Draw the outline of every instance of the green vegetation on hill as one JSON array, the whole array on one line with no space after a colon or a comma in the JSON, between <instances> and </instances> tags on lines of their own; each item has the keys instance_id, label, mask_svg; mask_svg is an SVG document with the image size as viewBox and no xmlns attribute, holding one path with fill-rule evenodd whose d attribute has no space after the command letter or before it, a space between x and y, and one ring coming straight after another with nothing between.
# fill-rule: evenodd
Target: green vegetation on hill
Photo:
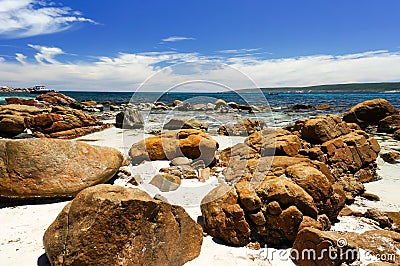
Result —
<instances>
[{"instance_id":1,"label":"green vegetation on hill","mask_svg":"<svg viewBox=\"0 0 400 266\"><path fill-rule=\"evenodd\" d=\"M371 92L390 91L395 90L400 92L400 82L388 82L384 83L360 83L342 84L324 85L320 85L304 87L289 87L267 88L260 88L264 93L287 92L295 92L299 91L310 92L339 92L343 91L348 92ZM250 93L255 91L255 89L243 89L239 91L241 92Z\"/></svg>"}]
</instances>

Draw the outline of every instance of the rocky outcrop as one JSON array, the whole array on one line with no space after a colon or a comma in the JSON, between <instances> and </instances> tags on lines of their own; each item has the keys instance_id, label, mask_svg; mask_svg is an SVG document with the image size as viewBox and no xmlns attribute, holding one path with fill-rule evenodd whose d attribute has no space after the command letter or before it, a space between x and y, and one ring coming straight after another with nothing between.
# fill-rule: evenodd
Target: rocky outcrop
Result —
<instances>
[{"instance_id":1,"label":"rocky outcrop","mask_svg":"<svg viewBox=\"0 0 400 266\"><path fill-rule=\"evenodd\" d=\"M225 195L237 195L233 202L235 213L245 218L240 230L237 223L229 222L229 226L216 228L225 219L231 216L226 209L217 206L229 201L227 198L217 199L213 202L206 202L220 192L217 188L206 196L202 208L206 231L231 245L242 245L254 240L274 246L290 246L301 229L311 227L322 230L328 230L331 222L335 221L346 202L354 201L354 197L362 194L365 190L361 182L368 182L375 177L376 161L380 148L376 140L368 136L364 131L350 128L338 116L328 115L300 120L285 129L266 129L252 134L245 141L220 152L218 165L224 167L223 174L227 183L234 185L231 192ZM239 233L243 229L246 234ZM216 221L215 216L222 220Z\"/></svg>"},{"instance_id":2,"label":"rocky outcrop","mask_svg":"<svg viewBox=\"0 0 400 266\"><path fill-rule=\"evenodd\" d=\"M41 109L37 107L33 106L14 104L7 105L0 105L0 137L13 137L21 133L25 130L26 126L24 121L25 117L29 117L38 114L48 111L47 109Z\"/></svg>"},{"instance_id":3,"label":"rocky outcrop","mask_svg":"<svg viewBox=\"0 0 400 266\"><path fill-rule=\"evenodd\" d=\"M390 102L384 99L376 99L372 100L368 100L358 104L353 107L347 112L343 115L343 120L350 123L358 123L361 127L365 127L369 125L376 125L381 120L391 115L399 113L399 110L393 107Z\"/></svg>"},{"instance_id":4,"label":"rocky outcrop","mask_svg":"<svg viewBox=\"0 0 400 266\"><path fill-rule=\"evenodd\" d=\"M124 111L120 112L116 115L116 122L115 126L118 128L131 129L140 129L144 127L144 122L143 117L140 111L131 107L127 107Z\"/></svg>"},{"instance_id":5,"label":"rocky outcrop","mask_svg":"<svg viewBox=\"0 0 400 266\"><path fill-rule=\"evenodd\" d=\"M203 160L206 165L208 165L214 161L215 153L218 148L218 143L201 130L187 129L184 130L168 132L164 134L147 138L137 143L133 144L129 151L129 155L133 164L137 164L142 162L145 160L171 160L177 157L186 157L195 160Z\"/></svg>"},{"instance_id":6,"label":"rocky outcrop","mask_svg":"<svg viewBox=\"0 0 400 266\"><path fill-rule=\"evenodd\" d=\"M194 118L188 117L174 117L165 124L164 123L163 129L170 130L191 129L201 130L206 131L208 130L208 124Z\"/></svg>"},{"instance_id":7,"label":"rocky outcrop","mask_svg":"<svg viewBox=\"0 0 400 266\"><path fill-rule=\"evenodd\" d=\"M95 117L78 110L58 106L54 106L51 108L39 108L35 106L20 105L15 104L0 106L0 136L7 137L13 137L23 132L26 128L31 130L36 137L44 137L69 139L74 138L98 131L99 131L110 126L99 122Z\"/></svg>"},{"instance_id":8,"label":"rocky outcrop","mask_svg":"<svg viewBox=\"0 0 400 266\"><path fill-rule=\"evenodd\" d=\"M76 102L76 100L72 98L61 93L53 92L48 92L50 93L43 94L36 96L36 100L50 105L59 106L68 106L71 104L77 103Z\"/></svg>"},{"instance_id":9,"label":"rocky outcrop","mask_svg":"<svg viewBox=\"0 0 400 266\"><path fill-rule=\"evenodd\" d=\"M327 115L325 116L318 116L310 118L298 120L292 129L292 131L297 132L301 138L313 144L320 144L338 137L349 133L350 131L346 123L341 120L338 116L334 115Z\"/></svg>"},{"instance_id":10,"label":"rocky outcrop","mask_svg":"<svg viewBox=\"0 0 400 266\"><path fill-rule=\"evenodd\" d=\"M162 201L152 199L147 193L138 189L107 185L99 185L84 190L71 202L63 209L56 219L45 232L43 242L47 256L53 266L62 265L182 265L198 256L200 252L203 237L201 227L191 219L182 207L171 205Z\"/></svg>"},{"instance_id":11,"label":"rocky outcrop","mask_svg":"<svg viewBox=\"0 0 400 266\"><path fill-rule=\"evenodd\" d=\"M63 108L64 107L54 106L49 112L36 115L25 118L25 126L30 129L39 137L68 138L74 138L103 129L108 126L100 122L94 117L79 110Z\"/></svg>"},{"instance_id":12,"label":"rocky outcrop","mask_svg":"<svg viewBox=\"0 0 400 266\"><path fill-rule=\"evenodd\" d=\"M37 106L43 106L45 105L41 104L34 99L18 98L7 98L5 99L8 105L9 104L16 104L20 105Z\"/></svg>"},{"instance_id":13,"label":"rocky outcrop","mask_svg":"<svg viewBox=\"0 0 400 266\"><path fill-rule=\"evenodd\" d=\"M28 140L0 140L0 198L7 199L16 199L55 198L70 197L74 196L83 189L97 184L106 182L111 179L118 170L123 161L123 157L121 153L113 148L94 146L81 142L63 140L47 139L30 139Z\"/></svg>"},{"instance_id":14,"label":"rocky outcrop","mask_svg":"<svg viewBox=\"0 0 400 266\"><path fill-rule=\"evenodd\" d=\"M245 119L245 120L240 121L232 125L226 125L220 126L218 130L218 134L228 136L248 136L254 133L255 132L262 130L265 126L265 122L262 120Z\"/></svg>"}]
</instances>

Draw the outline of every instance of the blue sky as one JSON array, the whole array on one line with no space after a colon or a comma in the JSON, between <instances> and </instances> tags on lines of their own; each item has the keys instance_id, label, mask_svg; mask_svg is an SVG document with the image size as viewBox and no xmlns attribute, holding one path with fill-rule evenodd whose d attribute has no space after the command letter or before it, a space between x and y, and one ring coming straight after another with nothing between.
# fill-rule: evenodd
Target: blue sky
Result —
<instances>
[{"instance_id":1,"label":"blue sky","mask_svg":"<svg viewBox=\"0 0 400 266\"><path fill-rule=\"evenodd\" d=\"M262 87L295 86L355 82L400 81L400 1L395 0L381 1L356 0L350 1L293 0L257 1L151 1L117 0L113 1L73 0L48 1L42 0L0 0L0 85L27 86L42 83L62 89L107 90L132 90L162 67L181 62L204 60L231 66L246 74ZM222 81L233 78L214 71L206 76ZM195 78L204 74L190 77Z\"/></svg>"}]
</instances>

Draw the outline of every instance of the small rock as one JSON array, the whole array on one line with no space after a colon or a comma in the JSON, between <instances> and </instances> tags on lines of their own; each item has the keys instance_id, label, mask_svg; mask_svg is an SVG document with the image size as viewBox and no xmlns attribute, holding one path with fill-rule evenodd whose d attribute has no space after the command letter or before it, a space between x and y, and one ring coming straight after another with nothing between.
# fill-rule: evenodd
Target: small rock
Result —
<instances>
[{"instance_id":1,"label":"small rock","mask_svg":"<svg viewBox=\"0 0 400 266\"><path fill-rule=\"evenodd\" d=\"M171 160L170 165L176 166L185 165L190 165L190 164L192 160L186 157L178 157Z\"/></svg>"},{"instance_id":2,"label":"small rock","mask_svg":"<svg viewBox=\"0 0 400 266\"><path fill-rule=\"evenodd\" d=\"M394 163L398 160L400 159L400 153L392 151L391 152L385 153L384 153L380 155L382 159L386 162L390 163Z\"/></svg>"},{"instance_id":3,"label":"small rock","mask_svg":"<svg viewBox=\"0 0 400 266\"><path fill-rule=\"evenodd\" d=\"M158 188L160 191L164 192L173 191L179 188L179 187L181 183L181 179L178 177L174 175L168 174L157 174L149 183L154 186Z\"/></svg>"},{"instance_id":4,"label":"small rock","mask_svg":"<svg viewBox=\"0 0 400 266\"><path fill-rule=\"evenodd\" d=\"M322 104L315 107L317 110L324 110L331 109L331 106L328 104Z\"/></svg>"},{"instance_id":5,"label":"small rock","mask_svg":"<svg viewBox=\"0 0 400 266\"><path fill-rule=\"evenodd\" d=\"M380 201L380 200L379 196L378 196L374 194L365 192L366 193L361 194L360 196L366 199L373 201Z\"/></svg>"}]
</instances>

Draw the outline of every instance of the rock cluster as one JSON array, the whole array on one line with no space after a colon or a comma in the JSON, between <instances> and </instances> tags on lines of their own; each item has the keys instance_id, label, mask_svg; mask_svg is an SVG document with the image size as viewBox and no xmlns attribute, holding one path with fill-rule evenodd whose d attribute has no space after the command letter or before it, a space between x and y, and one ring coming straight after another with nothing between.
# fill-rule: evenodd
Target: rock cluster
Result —
<instances>
[{"instance_id":1,"label":"rock cluster","mask_svg":"<svg viewBox=\"0 0 400 266\"><path fill-rule=\"evenodd\" d=\"M203 160L206 165L210 164L214 161L215 153L218 148L218 143L201 130L188 129L177 131L171 131L157 136L149 137L137 143L133 144L129 151L129 155L133 164L138 164L146 160L171 160L177 157L186 157L195 160Z\"/></svg>"},{"instance_id":2,"label":"rock cluster","mask_svg":"<svg viewBox=\"0 0 400 266\"><path fill-rule=\"evenodd\" d=\"M201 207L206 231L231 245L242 246L254 240L274 246L291 246L301 228L310 227L325 230L330 229L330 223L334 221L345 204L346 200L364 192L363 186L356 178L367 180L374 175L376 166L374 162L378 155L380 148L377 142L361 130L353 130L336 115L324 115L300 120L285 129L267 129L253 133L245 141L221 152L219 165L227 167L223 172L227 182L235 182L233 187L220 186L209 193L204 199Z\"/></svg>"},{"instance_id":3,"label":"rock cluster","mask_svg":"<svg viewBox=\"0 0 400 266\"><path fill-rule=\"evenodd\" d=\"M56 105L49 107L44 107L40 108L36 106L16 104L0 105L0 136L5 137L13 137L22 133L27 129L31 130L36 137L45 137L71 139L101 130L110 126L99 121L94 117L80 110L73 109ZM49 100L51 104L68 105L70 102L69 97L61 94L56 93L52 96L39 95L45 100Z\"/></svg>"},{"instance_id":4,"label":"rock cluster","mask_svg":"<svg viewBox=\"0 0 400 266\"><path fill-rule=\"evenodd\" d=\"M238 122L232 125L224 125L218 128L218 134L222 135L231 136L248 136L257 131L258 131L262 130L265 126L265 122L261 120L246 119Z\"/></svg>"},{"instance_id":5,"label":"rock cluster","mask_svg":"<svg viewBox=\"0 0 400 266\"><path fill-rule=\"evenodd\" d=\"M138 189L107 185L98 185L81 191L62 211L46 231L43 240L46 254L52 265L182 265L197 257L200 253L203 235L201 226L191 219L182 207L171 205L162 201L153 199L146 193Z\"/></svg>"},{"instance_id":6,"label":"rock cluster","mask_svg":"<svg viewBox=\"0 0 400 266\"><path fill-rule=\"evenodd\" d=\"M93 146L82 142L41 138L43 139L17 140L0 140L0 199L5 200L24 200L50 198L59 198L75 196L78 192L87 187L106 182L111 179L118 170L123 161L123 156L119 151L113 148Z\"/></svg>"}]
</instances>

